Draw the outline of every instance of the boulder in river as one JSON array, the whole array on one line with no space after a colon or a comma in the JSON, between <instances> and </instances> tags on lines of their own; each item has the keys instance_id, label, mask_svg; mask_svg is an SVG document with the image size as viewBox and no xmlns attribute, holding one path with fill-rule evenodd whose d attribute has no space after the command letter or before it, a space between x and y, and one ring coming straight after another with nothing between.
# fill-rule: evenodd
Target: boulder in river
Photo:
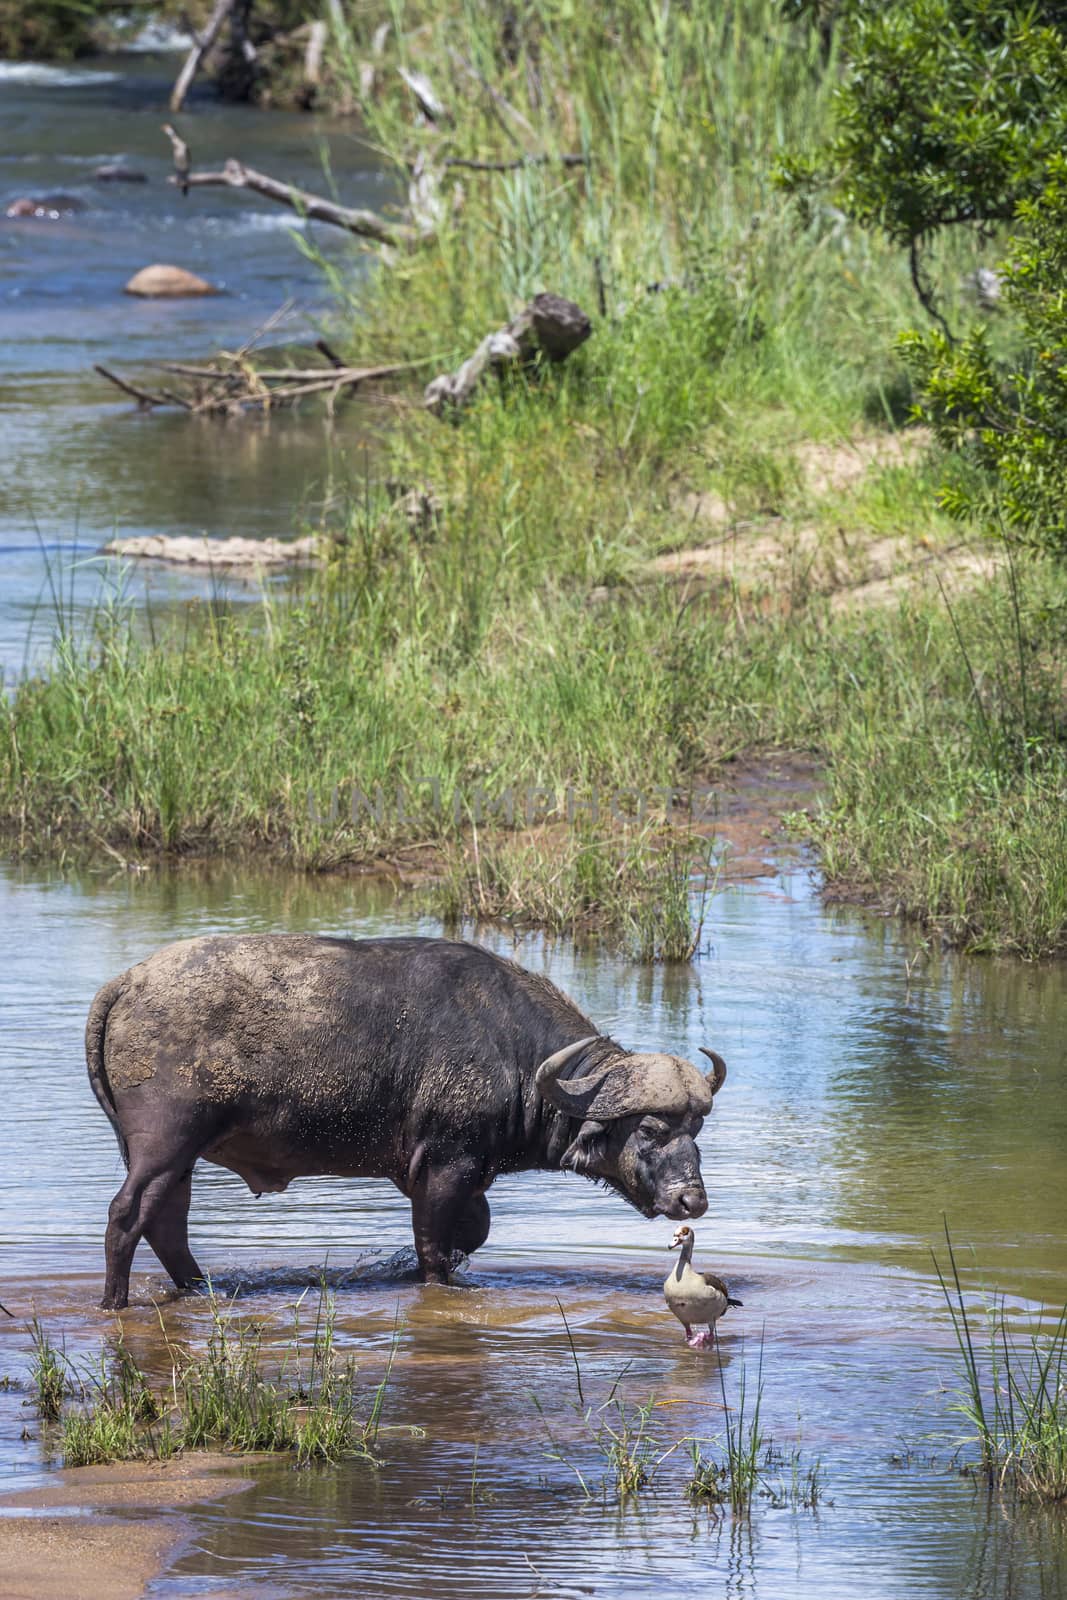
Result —
<instances>
[{"instance_id":1,"label":"boulder in river","mask_svg":"<svg viewBox=\"0 0 1067 1600\"><path fill-rule=\"evenodd\" d=\"M95 169L92 175L95 181L102 183L144 183L148 181L145 173L122 162L110 162L102 164Z\"/></svg>"},{"instance_id":2,"label":"boulder in river","mask_svg":"<svg viewBox=\"0 0 1067 1600\"><path fill-rule=\"evenodd\" d=\"M77 196L63 193L57 193L34 197L19 197L8 205L5 215L9 218L33 218L54 220L63 215L86 210L86 203Z\"/></svg>"},{"instance_id":3,"label":"boulder in river","mask_svg":"<svg viewBox=\"0 0 1067 1600\"><path fill-rule=\"evenodd\" d=\"M204 279L185 269L170 264L152 264L138 271L125 285L125 293L143 297L190 297L217 294L218 290Z\"/></svg>"},{"instance_id":4,"label":"boulder in river","mask_svg":"<svg viewBox=\"0 0 1067 1600\"><path fill-rule=\"evenodd\" d=\"M186 536L150 535L114 539L102 547L101 554L126 558L154 560L189 566L251 570L256 568L311 564L320 558L318 541L313 535L287 542L273 538L257 539L242 537L213 538Z\"/></svg>"}]
</instances>

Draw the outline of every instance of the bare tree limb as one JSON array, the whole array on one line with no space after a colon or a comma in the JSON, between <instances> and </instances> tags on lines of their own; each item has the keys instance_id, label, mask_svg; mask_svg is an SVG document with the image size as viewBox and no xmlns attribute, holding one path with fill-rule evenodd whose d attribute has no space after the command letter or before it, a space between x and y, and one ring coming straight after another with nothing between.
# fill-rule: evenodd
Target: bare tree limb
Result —
<instances>
[{"instance_id":1,"label":"bare tree limb","mask_svg":"<svg viewBox=\"0 0 1067 1600\"><path fill-rule=\"evenodd\" d=\"M324 20L318 19L309 25L304 63L304 81L309 86L316 87L321 83L323 58L328 38L328 26Z\"/></svg>"},{"instance_id":2,"label":"bare tree limb","mask_svg":"<svg viewBox=\"0 0 1067 1600\"><path fill-rule=\"evenodd\" d=\"M217 364L193 365L163 362L156 363L157 369L191 380L186 395L167 389L151 392L99 365L94 370L136 400L141 409L172 404L195 414L236 415L249 410L270 411L274 406L285 405L313 395L323 395L331 406L339 394L352 391L363 383L392 378L423 363L394 363L362 368L340 365L327 368L254 368L238 356L222 354Z\"/></svg>"},{"instance_id":3,"label":"bare tree limb","mask_svg":"<svg viewBox=\"0 0 1067 1600\"><path fill-rule=\"evenodd\" d=\"M136 400L140 409L148 409L169 403L165 397L153 394L140 388L115 374L101 364L95 364L94 369L103 377Z\"/></svg>"},{"instance_id":4,"label":"bare tree limb","mask_svg":"<svg viewBox=\"0 0 1067 1600\"><path fill-rule=\"evenodd\" d=\"M171 143L177 183L184 197L188 192L188 177L191 166L191 158L189 146L170 123L162 125L162 130Z\"/></svg>"},{"instance_id":5,"label":"bare tree limb","mask_svg":"<svg viewBox=\"0 0 1067 1600\"><path fill-rule=\"evenodd\" d=\"M397 69L398 74L416 101L421 111L429 122L436 124L448 119L448 109L435 92L427 76L401 65Z\"/></svg>"},{"instance_id":6,"label":"bare tree limb","mask_svg":"<svg viewBox=\"0 0 1067 1600\"><path fill-rule=\"evenodd\" d=\"M909 249L909 265L913 286L920 302L930 317L940 324L949 343L955 344L955 339L947 320L937 305L933 288L925 272L921 254L921 241L917 238L912 238Z\"/></svg>"},{"instance_id":7,"label":"bare tree limb","mask_svg":"<svg viewBox=\"0 0 1067 1600\"><path fill-rule=\"evenodd\" d=\"M546 154L524 156L510 161L491 160L457 157L448 157L442 163L443 169L458 168L488 172L507 172L527 166L535 166L548 164L558 161L565 167L587 166L590 162L584 154L564 154L553 156Z\"/></svg>"},{"instance_id":8,"label":"bare tree limb","mask_svg":"<svg viewBox=\"0 0 1067 1600\"><path fill-rule=\"evenodd\" d=\"M237 0L217 0L215 5L202 32L195 36L195 42L181 69L171 94L169 105L172 114L180 111L193 81L204 57L214 44L226 20L232 13Z\"/></svg>"},{"instance_id":9,"label":"bare tree limb","mask_svg":"<svg viewBox=\"0 0 1067 1600\"><path fill-rule=\"evenodd\" d=\"M218 186L249 190L290 208L304 216L340 227L354 234L387 246L405 247L426 239L426 234L401 224L395 224L369 210L348 208L257 171L231 158L226 161L221 171L190 171L183 180L188 187ZM168 181L180 185L180 177L173 176Z\"/></svg>"}]
</instances>

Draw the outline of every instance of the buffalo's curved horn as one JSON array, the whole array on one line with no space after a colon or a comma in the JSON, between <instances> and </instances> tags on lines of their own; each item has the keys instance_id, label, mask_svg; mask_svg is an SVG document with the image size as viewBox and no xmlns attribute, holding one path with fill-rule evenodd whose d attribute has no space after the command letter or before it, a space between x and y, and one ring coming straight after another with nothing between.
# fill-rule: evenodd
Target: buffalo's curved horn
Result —
<instances>
[{"instance_id":1,"label":"buffalo's curved horn","mask_svg":"<svg viewBox=\"0 0 1067 1600\"><path fill-rule=\"evenodd\" d=\"M542 1096L558 1109L572 1116L585 1116L582 1098L596 1088L602 1080L602 1074L568 1081L562 1085L558 1081L559 1074L567 1063L598 1038L594 1034L564 1047L544 1060L537 1069L535 1076L535 1084Z\"/></svg>"},{"instance_id":2,"label":"buffalo's curved horn","mask_svg":"<svg viewBox=\"0 0 1067 1600\"><path fill-rule=\"evenodd\" d=\"M718 1053L707 1047L699 1047L701 1052L712 1062L713 1073L708 1075L711 1079L711 1092L713 1097L721 1088L726 1080L727 1070L725 1061Z\"/></svg>"}]
</instances>

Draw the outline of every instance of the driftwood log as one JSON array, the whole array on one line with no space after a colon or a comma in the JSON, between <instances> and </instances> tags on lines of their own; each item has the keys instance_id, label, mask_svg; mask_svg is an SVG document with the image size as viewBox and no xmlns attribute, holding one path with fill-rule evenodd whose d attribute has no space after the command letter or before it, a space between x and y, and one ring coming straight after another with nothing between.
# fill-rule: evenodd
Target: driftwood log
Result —
<instances>
[{"instance_id":1,"label":"driftwood log","mask_svg":"<svg viewBox=\"0 0 1067 1600\"><path fill-rule=\"evenodd\" d=\"M488 335L469 358L454 372L439 375L428 384L424 392L424 406L437 416L460 411L467 403L487 373L531 362L540 356L554 363L562 362L589 337L592 330L589 318L575 303L552 293L541 293L506 326Z\"/></svg>"},{"instance_id":2,"label":"driftwood log","mask_svg":"<svg viewBox=\"0 0 1067 1600\"><path fill-rule=\"evenodd\" d=\"M177 565L222 570L241 570L312 565L322 558L321 542L313 535L285 542L274 538L256 539L237 536L218 538L183 536L149 535L113 539L100 548L99 554L128 559L159 561Z\"/></svg>"}]
</instances>

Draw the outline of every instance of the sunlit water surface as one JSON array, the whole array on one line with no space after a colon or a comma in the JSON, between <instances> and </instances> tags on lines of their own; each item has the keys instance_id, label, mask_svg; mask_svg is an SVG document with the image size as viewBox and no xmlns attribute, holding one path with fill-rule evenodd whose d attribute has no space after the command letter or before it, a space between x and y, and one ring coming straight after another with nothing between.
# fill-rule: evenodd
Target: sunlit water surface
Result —
<instances>
[{"instance_id":1,"label":"sunlit water surface","mask_svg":"<svg viewBox=\"0 0 1067 1600\"><path fill-rule=\"evenodd\" d=\"M723 1272L745 1304L723 1324L724 1383L733 1403L742 1363L752 1381L762 1339L766 1428L781 1447L821 1460L826 1499L816 1513L760 1503L744 1523L686 1504L687 1450L665 1461L650 1491L624 1507L594 1492L607 1470L577 1406L575 1370L557 1300L573 1330L586 1404L602 1405L617 1377L629 1405L655 1394L662 1443L722 1430L720 1375L714 1355L688 1350L660 1298L671 1225L644 1220L613 1196L568 1175L523 1175L493 1185L493 1233L459 1289L419 1288L390 1257L411 1243L407 1204L386 1182L307 1180L257 1202L233 1175L201 1166L194 1190L192 1246L221 1289L287 1327L291 1306L325 1260L337 1293L341 1340L357 1355L368 1392L379 1377L400 1319L380 1470L358 1464L300 1474L283 1463L255 1469L253 1489L190 1512L195 1537L152 1587L156 1594L643 1595L660 1586L677 1595L1002 1597L1059 1595L1067 1570L1059 1523L1037 1514L1009 1515L951 1469L951 1338L928 1257L946 1212L975 1279L1003 1292L1014 1315L1064 1297L1066 980L1062 969L939 958L924 961L894 928L851 912L823 912L802 870L790 877L716 895L705 950L691 968L645 968L562 944L483 933L486 942L551 975L604 1028L632 1045L695 1052L706 1041L725 1054L731 1075L700 1141L712 1207L698 1227L698 1260ZM364 884L223 873L173 878L104 873L83 879L7 869L0 878L0 922L8 935L0 978L0 1072L6 1113L0 1125L0 1296L21 1319L3 1326L8 1370L26 1371L26 1313L35 1300L75 1353L97 1349L112 1320L96 1312L105 1208L122 1175L113 1138L86 1085L80 1036L91 995L103 980L167 940L209 931L305 929L356 936L441 929ZM166 1285L143 1246L125 1335L138 1360L164 1371L165 1356L152 1300ZM21 1486L40 1480L40 1445L18 1438L27 1415L15 1393L0 1399L0 1481ZM204 1334L204 1303L186 1300L165 1308L171 1334Z\"/></svg>"}]
</instances>

